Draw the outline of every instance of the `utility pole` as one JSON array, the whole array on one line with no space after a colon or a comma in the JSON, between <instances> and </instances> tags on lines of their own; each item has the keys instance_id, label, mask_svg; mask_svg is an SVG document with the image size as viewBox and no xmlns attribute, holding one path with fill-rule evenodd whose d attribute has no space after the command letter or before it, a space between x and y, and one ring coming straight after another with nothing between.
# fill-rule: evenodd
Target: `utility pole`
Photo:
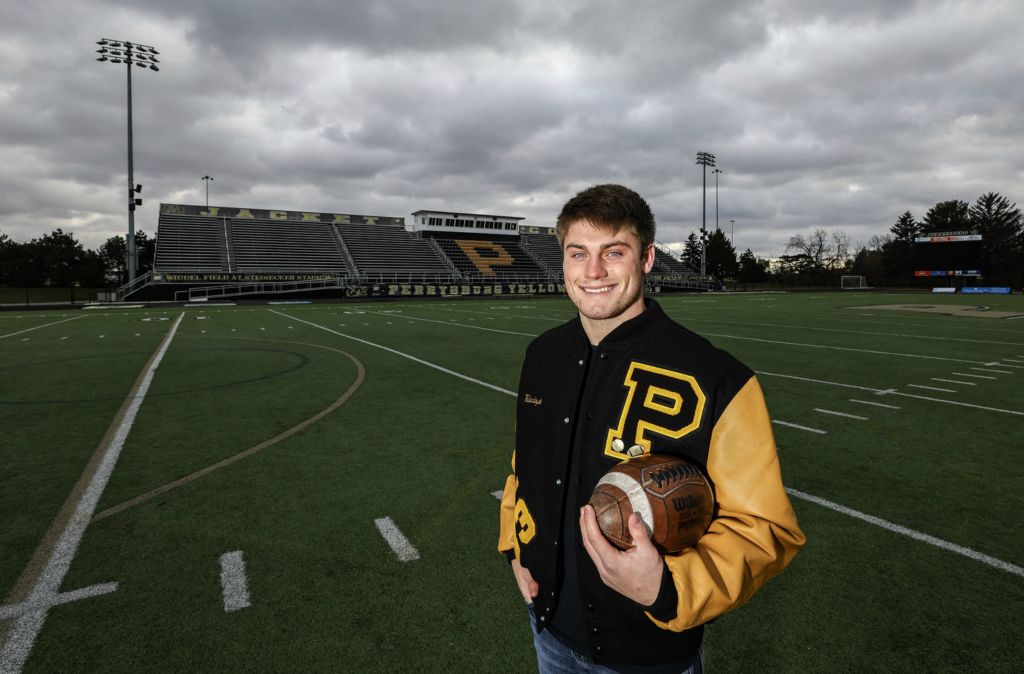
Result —
<instances>
[{"instance_id":1,"label":"utility pole","mask_svg":"<svg viewBox=\"0 0 1024 674\"><path fill-rule=\"evenodd\" d=\"M117 64L126 63L127 75L127 137L128 199L128 236L126 242L126 263L129 283L134 282L137 265L137 255L135 238L134 215L136 207L142 205L142 199L135 196L142 192L142 185L134 184L133 167L132 79L132 65L156 71L160 70L155 64L159 62L155 57L159 52L150 46L103 38L96 43L100 48L96 50L100 56L95 60Z\"/></svg>"},{"instance_id":2,"label":"utility pole","mask_svg":"<svg viewBox=\"0 0 1024 674\"><path fill-rule=\"evenodd\" d=\"M703 166L702 212L701 243L701 267L700 272L702 277L706 275L706 177L707 167L715 167L715 155L705 152L698 152L696 163Z\"/></svg>"}]
</instances>

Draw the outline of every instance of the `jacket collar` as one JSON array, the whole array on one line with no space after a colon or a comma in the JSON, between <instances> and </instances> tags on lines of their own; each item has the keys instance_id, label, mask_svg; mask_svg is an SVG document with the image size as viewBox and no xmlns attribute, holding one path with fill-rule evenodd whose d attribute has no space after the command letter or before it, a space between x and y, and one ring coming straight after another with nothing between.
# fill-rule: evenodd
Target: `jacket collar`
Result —
<instances>
[{"instance_id":1,"label":"jacket collar","mask_svg":"<svg viewBox=\"0 0 1024 674\"><path fill-rule=\"evenodd\" d=\"M646 332L650 326L665 321L667 317L657 301L651 298L644 298L645 308L641 314L621 324L605 337L597 346L601 348L613 348L632 344ZM590 348L589 340L583 328L578 312L571 322L573 336L578 345Z\"/></svg>"}]
</instances>

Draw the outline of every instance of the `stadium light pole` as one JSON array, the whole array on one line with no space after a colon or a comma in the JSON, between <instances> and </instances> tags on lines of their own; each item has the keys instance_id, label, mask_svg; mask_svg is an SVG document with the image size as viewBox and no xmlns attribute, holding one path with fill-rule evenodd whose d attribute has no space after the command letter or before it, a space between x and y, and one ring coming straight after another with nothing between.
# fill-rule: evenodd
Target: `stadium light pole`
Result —
<instances>
[{"instance_id":1,"label":"stadium light pole","mask_svg":"<svg viewBox=\"0 0 1024 674\"><path fill-rule=\"evenodd\" d=\"M703 166L702 212L701 245L701 276L706 276L706 171L708 167L715 167L715 155L705 152L698 152L696 164Z\"/></svg>"},{"instance_id":2,"label":"stadium light pole","mask_svg":"<svg viewBox=\"0 0 1024 674\"><path fill-rule=\"evenodd\" d=\"M716 205L716 231L719 231L719 200L718 196L719 192L719 174L724 173L718 168L713 169L713 174L715 174L715 183Z\"/></svg>"},{"instance_id":3,"label":"stadium light pole","mask_svg":"<svg viewBox=\"0 0 1024 674\"><path fill-rule=\"evenodd\" d=\"M125 63L127 73L127 135L128 195L128 236L126 242L126 261L129 283L134 281L137 262L134 222L134 213L136 206L142 206L142 200L134 195L141 193L142 185L134 184L133 165L132 84L132 65L142 68L158 71L156 54L160 53L153 47L125 41L102 38L95 43L100 47L95 51L99 54L97 61L118 64Z\"/></svg>"},{"instance_id":4,"label":"stadium light pole","mask_svg":"<svg viewBox=\"0 0 1024 674\"><path fill-rule=\"evenodd\" d=\"M731 226L730 239L730 244L734 246L734 240L733 236L734 232L734 225L735 221L734 219L730 219Z\"/></svg>"},{"instance_id":5,"label":"stadium light pole","mask_svg":"<svg viewBox=\"0 0 1024 674\"><path fill-rule=\"evenodd\" d=\"M207 210L209 207L209 183L215 179L208 175L204 175L202 179L204 181L206 188L206 204Z\"/></svg>"}]
</instances>

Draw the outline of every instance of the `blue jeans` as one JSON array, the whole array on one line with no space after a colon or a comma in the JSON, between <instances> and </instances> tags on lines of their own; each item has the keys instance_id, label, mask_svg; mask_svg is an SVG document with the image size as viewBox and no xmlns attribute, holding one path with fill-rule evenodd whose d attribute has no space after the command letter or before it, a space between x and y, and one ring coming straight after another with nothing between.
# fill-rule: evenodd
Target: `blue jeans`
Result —
<instances>
[{"instance_id":1,"label":"blue jeans","mask_svg":"<svg viewBox=\"0 0 1024 674\"><path fill-rule=\"evenodd\" d=\"M540 674L615 674L616 670L606 666L596 664L588 657L574 651L557 638L547 629L538 634L536 630L536 619L532 604L528 606L534 638L534 643ZM703 674L704 668L704 651L701 645L698 659L689 667L679 674Z\"/></svg>"}]
</instances>

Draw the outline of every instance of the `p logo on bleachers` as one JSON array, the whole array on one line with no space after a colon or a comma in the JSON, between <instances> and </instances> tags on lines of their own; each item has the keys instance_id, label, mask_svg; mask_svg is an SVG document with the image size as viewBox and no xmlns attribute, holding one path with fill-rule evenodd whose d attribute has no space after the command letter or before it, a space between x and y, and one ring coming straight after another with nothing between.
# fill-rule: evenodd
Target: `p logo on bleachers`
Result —
<instances>
[{"instance_id":1,"label":"p logo on bleachers","mask_svg":"<svg viewBox=\"0 0 1024 674\"><path fill-rule=\"evenodd\" d=\"M490 241L477 241L460 239L455 242L483 276L496 276L495 268L512 268L515 264L514 258L501 244Z\"/></svg>"}]
</instances>

